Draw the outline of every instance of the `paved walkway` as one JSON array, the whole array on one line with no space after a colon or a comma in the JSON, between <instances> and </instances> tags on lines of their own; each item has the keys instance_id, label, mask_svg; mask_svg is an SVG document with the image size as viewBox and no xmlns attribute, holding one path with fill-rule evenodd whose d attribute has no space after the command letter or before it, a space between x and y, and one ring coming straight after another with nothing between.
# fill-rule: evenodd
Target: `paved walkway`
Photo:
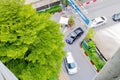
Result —
<instances>
[{"instance_id":1,"label":"paved walkway","mask_svg":"<svg viewBox=\"0 0 120 80\"><path fill-rule=\"evenodd\" d=\"M70 80L68 76L63 70L62 68L61 70L59 80Z\"/></svg>"},{"instance_id":2,"label":"paved walkway","mask_svg":"<svg viewBox=\"0 0 120 80\"><path fill-rule=\"evenodd\" d=\"M87 2L88 1L92 1L90 0L80 0L81 3Z\"/></svg>"}]
</instances>

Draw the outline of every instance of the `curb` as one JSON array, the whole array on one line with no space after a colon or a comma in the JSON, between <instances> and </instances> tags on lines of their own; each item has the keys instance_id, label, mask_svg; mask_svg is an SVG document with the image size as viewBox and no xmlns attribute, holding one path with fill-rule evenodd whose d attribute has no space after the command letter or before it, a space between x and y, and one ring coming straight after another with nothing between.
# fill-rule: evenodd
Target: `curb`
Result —
<instances>
[{"instance_id":1,"label":"curb","mask_svg":"<svg viewBox=\"0 0 120 80\"><path fill-rule=\"evenodd\" d=\"M84 53L87 57L89 61L93 66L96 71L99 72L99 71L94 64L94 62L89 58L87 53L85 51Z\"/></svg>"},{"instance_id":2,"label":"curb","mask_svg":"<svg viewBox=\"0 0 120 80\"><path fill-rule=\"evenodd\" d=\"M82 47L80 48L82 49L84 54L87 58L88 60L94 68L94 69L98 74L99 71L94 64L94 62L89 58L87 53L84 51Z\"/></svg>"},{"instance_id":3,"label":"curb","mask_svg":"<svg viewBox=\"0 0 120 80\"><path fill-rule=\"evenodd\" d=\"M95 2L98 0L92 0L90 1L85 2L82 4L79 5L84 6L85 6Z\"/></svg>"}]
</instances>

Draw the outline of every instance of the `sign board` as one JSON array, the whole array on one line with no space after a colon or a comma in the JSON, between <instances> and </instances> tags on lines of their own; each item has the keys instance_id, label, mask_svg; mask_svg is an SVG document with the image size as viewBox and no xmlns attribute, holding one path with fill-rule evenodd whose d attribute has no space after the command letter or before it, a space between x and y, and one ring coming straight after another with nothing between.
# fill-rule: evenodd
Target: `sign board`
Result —
<instances>
[{"instance_id":1,"label":"sign board","mask_svg":"<svg viewBox=\"0 0 120 80\"><path fill-rule=\"evenodd\" d=\"M82 43L84 47L85 47L88 51L89 47L86 41L84 39Z\"/></svg>"}]
</instances>

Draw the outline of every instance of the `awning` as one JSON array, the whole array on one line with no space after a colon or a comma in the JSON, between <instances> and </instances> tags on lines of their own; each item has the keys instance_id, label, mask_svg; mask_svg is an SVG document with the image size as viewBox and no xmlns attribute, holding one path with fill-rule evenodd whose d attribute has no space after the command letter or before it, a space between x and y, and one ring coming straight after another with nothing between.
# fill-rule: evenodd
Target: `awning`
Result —
<instances>
[{"instance_id":1,"label":"awning","mask_svg":"<svg viewBox=\"0 0 120 80\"><path fill-rule=\"evenodd\" d=\"M65 17L61 17L59 23L61 24L68 25L68 22L69 18Z\"/></svg>"}]
</instances>

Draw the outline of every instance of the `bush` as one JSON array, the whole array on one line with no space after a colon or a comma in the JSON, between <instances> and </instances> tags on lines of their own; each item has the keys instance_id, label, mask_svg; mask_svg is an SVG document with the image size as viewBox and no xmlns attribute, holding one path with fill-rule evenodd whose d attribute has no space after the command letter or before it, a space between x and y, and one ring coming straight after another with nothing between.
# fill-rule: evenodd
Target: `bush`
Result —
<instances>
[{"instance_id":1,"label":"bush","mask_svg":"<svg viewBox=\"0 0 120 80\"><path fill-rule=\"evenodd\" d=\"M92 42L94 41L91 42L90 40L90 45L89 43L90 48L91 49L87 50L82 43L82 46L83 48L89 57L93 62L97 69L97 70L101 70L102 68L105 64L105 62L100 59L98 55L97 55L95 50L96 50L95 46L97 46Z\"/></svg>"},{"instance_id":2,"label":"bush","mask_svg":"<svg viewBox=\"0 0 120 80\"><path fill-rule=\"evenodd\" d=\"M52 7L51 8L44 11L38 12L39 13L53 13L58 12L62 10L61 6L57 5L56 5Z\"/></svg>"},{"instance_id":3,"label":"bush","mask_svg":"<svg viewBox=\"0 0 120 80\"><path fill-rule=\"evenodd\" d=\"M72 16L70 16L68 22L68 24L71 28L72 24L73 26L75 22Z\"/></svg>"}]
</instances>

